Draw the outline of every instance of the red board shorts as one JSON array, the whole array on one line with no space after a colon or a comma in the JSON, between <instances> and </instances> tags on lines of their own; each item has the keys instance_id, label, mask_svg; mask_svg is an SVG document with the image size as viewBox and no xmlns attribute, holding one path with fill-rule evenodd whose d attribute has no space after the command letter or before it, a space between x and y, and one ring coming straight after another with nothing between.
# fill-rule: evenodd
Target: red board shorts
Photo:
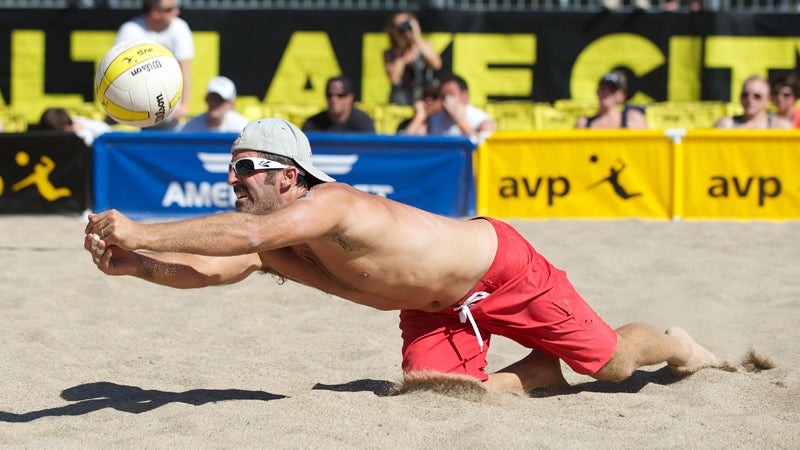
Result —
<instances>
[{"instance_id":1,"label":"red board shorts","mask_svg":"<svg viewBox=\"0 0 800 450\"><path fill-rule=\"evenodd\" d=\"M492 265L481 280L456 306L460 306L476 292L486 292L488 296L470 305L469 310L479 331L477 336L470 321L462 322L453 307L434 313L416 310L402 310L400 314L403 343L403 371L430 371L468 375L486 381L486 353L492 333L504 336L528 348L537 349L551 357L563 359L574 371L583 374L594 374L613 356L617 343L617 335L589 306L580 296L568 280L565 272L556 268L534 250L531 244L507 223L483 217L495 227L498 238L498 248ZM478 343L478 334L482 338L484 350Z\"/></svg>"}]
</instances>

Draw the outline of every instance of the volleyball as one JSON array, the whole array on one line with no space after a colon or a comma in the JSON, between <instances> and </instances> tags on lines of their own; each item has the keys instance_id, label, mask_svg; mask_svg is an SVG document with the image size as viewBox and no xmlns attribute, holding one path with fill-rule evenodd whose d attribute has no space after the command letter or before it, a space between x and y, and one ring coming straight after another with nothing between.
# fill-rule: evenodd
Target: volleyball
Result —
<instances>
[{"instance_id":1,"label":"volleyball","mask_svg":"<svg viewBox=\"0 0 800 450\"><path fill-rule=\"evenodd\" d=\"M179 63L171 52L165 47L155 42L138 40L119 43L110 49L101 60L95 76L95 86L97 98L108 115L119 123L139 127L153 126L168 118L179 102L182 94L183 80Z\"/></svg>"}]
</instances>

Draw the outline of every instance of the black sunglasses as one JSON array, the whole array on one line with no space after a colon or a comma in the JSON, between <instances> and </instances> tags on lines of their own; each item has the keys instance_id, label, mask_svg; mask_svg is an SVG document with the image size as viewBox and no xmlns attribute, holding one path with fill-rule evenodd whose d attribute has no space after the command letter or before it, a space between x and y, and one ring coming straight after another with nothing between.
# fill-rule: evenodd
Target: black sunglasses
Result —
<instances>
[{"instance_id":1,"label":"black sunglasses","mask_svg":"<svg viewBox=\"0 0 800 450\"><path fill-rule=\"evenodd\" d=\"M331 97L343 98L350 94L347 93L326 93L326 98L333 98Z\"/></svg>"}]
</instances>

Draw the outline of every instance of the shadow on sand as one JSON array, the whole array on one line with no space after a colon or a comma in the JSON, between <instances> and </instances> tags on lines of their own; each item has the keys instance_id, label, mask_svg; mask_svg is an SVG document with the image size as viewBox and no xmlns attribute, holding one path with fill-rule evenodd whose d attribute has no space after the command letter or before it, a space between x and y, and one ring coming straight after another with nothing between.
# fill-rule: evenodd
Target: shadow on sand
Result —
<instances>
[{"instance_id":1,"label":"shadow on sand","mask_svg":"<svg viewBox=\"0 0 800 450\"><path fill-rule=\"evenodd\" d=\"M170 403L183 403L197 406L212 402L235 400L252 400L267 401L285 398L285 396L265 392L234 389L196 389L183 392L170 392L155 390L146 390L133 386L129 386L108 382L97 382L79 385L65 390L60 394L62 398L73 403L67 405L19 414L0 411L0 422L28 422L44 417L77 416L108 408L112 408L124 412L137 414L149 411Z\"/></svg>"},{"instance_id":2,"label":"shadow on sand","mask_svg":"<svg viewBox=\"0 0 800 450\"><path fill-rule=\"evenodd\" d=\"M324 390L336 392L371 392L377 396L390 396L395 390L396 384L392 382L382 380L366 379L362 379L340 384L329 385L318 383L311 390Z\"/></svg>"},{"instance_id":3,"label":"shadow on sand","mask_svg":"<svg viewBox=\"0 0 800 450\"><path fill-rule=\"evenodd\" d=\"M547 388L535 390L528 393L533 397L548 397L552 396L576 394L582 392L615 393L636 393L649 384L669 385L677 382L691 375L691 373L677 371L667 366L658 370L652 371L637 370L627 379L620 382L594 381L583 383L561 388Z\"/></svg>"}]
</instances>

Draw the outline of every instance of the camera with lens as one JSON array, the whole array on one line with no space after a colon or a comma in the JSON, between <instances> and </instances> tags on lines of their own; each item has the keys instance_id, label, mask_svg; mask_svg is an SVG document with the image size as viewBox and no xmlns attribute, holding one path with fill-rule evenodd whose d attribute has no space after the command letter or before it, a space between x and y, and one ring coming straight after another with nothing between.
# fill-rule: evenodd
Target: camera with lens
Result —
<instances>
[{"instance_id":1,"label":"camera with lens","mask_svg":"<svg viewBox=\"0 0 800 450\"><path fill-rule=\"evenodd\" d=\"M398 28L402 31L407 31L411 30L411 25L410 21L406 20L400 24Z\"/></svg>"}]
</instances>

